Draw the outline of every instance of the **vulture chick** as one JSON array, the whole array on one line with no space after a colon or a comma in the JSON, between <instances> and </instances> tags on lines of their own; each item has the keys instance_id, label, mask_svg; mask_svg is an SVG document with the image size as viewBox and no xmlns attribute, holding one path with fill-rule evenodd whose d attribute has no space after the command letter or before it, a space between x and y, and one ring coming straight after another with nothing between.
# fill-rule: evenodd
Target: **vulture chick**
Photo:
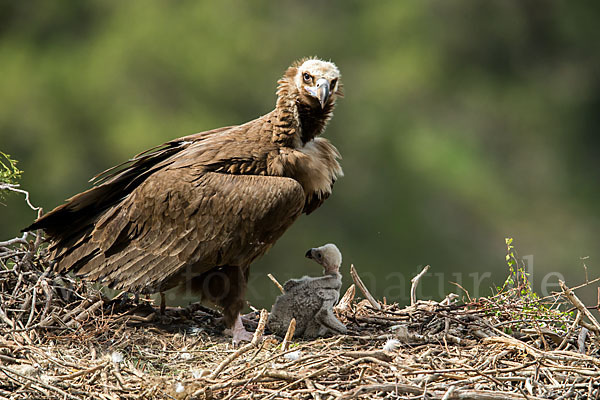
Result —
<instances>
[{"instance_id":1,"label":"vulture chick","mask_svg":"<svg viewBox=\"0 0 600 400\"><path fill-rule=\"evenodd\" d=\"M278 82L276 107L273 111L245 124L220 128L176 139L142 153L122 164L107 170L94 178L95 187L69 198L65 203L37 220L24 230L44 229L49 243L49 254L57 272L72 272L86 279L135 293L160 293L177 286L200 290L203 297L223 308L226 326L233 328L234 341L247 340L251 336L243 327L239 314L244 305L244 296L251 263L266 252L302 213L309 214L327 199L337 178L343 175L338 161L340 154L328 140L320 137L332 115L337 97L342 95L339 69L332 63L312 58L293 63Z\"/></svg>"},{"instance_id":2,"label":"vulture chick","mask_svg":"<svg viewBox=\"0 0 600 400\"><path fill-rule=\"evenodd\" d=\"M333 312L333 307L339 299L342 280L339 270L342 260L341 253L334 244L326 244L326 245L308 250L306 257L314 260L324 267L324 277L310 277L306 276L299 279L288 280L284 285L284 293L278 297L272 309L268 322L269 329L279 335L284 336L292 319L296 319L295 337L313 338L329 334L347 333L346 327L336 318Z\"/></svg>"}]
</instances>

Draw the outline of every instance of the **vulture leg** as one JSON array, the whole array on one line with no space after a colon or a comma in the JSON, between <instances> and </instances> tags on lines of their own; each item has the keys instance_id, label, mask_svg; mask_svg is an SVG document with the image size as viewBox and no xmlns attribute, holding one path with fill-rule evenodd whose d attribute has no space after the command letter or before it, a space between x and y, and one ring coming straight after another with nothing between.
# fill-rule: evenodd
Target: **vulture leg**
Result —
<instances>
[{"instance_id":1,"label":"vulture leg","mask_svg":"<svg viewBox=\"0 0 600 400\"><path fill-rule=\"evenodd\" d=\"M222 266L213 269L191 280L191 287L192 291L201 293L203 298L219 306L223 309L224 321L227 328L231 328L233 333L234 342L251 339L252 335L245 330L241 320L240 311L244 308L245 304L244 297L247 283L248 273L248 269L236 266Z\"/></svg>"},{"instance_id":2,"label":"vulture leg","mask_svg":"<svg viewBox=\"0 0 600 400\"><path fill-rule=\"evenodd\" d=\"M160 314L163 315L165 314L166 308L166 300L164 292L160 292L161 303L160 304Z\"/></svg>"},{"instance_id":3,"label":"vulture leg","mask_svg":"<svg viewBox=\"0 0 600 400\"><path fill-rule=\"evenodd\" d=\"M249 342L253 339L253 334L247 331L243 325L240 313L237 318L232 329L233 340L232 341L234 345L238 345L240 342L245 341Z\"/></svg>"},{"instance_id":4,"label":"vulture leg","mask_svg":"<svg viewBox=\"0 0 600 400\"><path fill-rule=\"evenodd\" d=\"M322 308L315 314L315 319L322 327L326 328L326 331L330 331L335 334L347 334L347 329L345 325L344 325L337 319L332 310L333 308L334 302L324 302Z\"/></svg>"}]
</instances>

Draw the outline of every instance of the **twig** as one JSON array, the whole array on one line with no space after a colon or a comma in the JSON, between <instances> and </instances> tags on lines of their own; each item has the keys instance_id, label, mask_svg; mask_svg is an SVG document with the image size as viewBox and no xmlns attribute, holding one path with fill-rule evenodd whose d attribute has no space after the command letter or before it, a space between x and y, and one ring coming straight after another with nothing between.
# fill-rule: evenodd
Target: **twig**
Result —
<instances>
[{"instance_id":1,"label":"twig","mask_svg":"<svg viewBox=\"0 0 600 400\"><path fill-rule=\"evenodd\" d=\"M355 296L356 288L355 284L352 284L346 291L342 298L334 308L335 311L342 312L350 309Z\"/></svg>"},{"instance_id":2,"label":"twig","mask_svg":"<svg viewBox=\"0 0 600 400\"><path fill-rule=\"evenodd\" d=\"M284 293L284 289L283 287L276 279L271 273L268 273L267 275L271 280L279 289L282 292L280 293Z\"/></svg>"},{"instance_id":3,"label":"twig","mask_svg":"<svg viewBox=\"0 0 600 400\"><path fill-rule=\"evenodd\" d=\"M558 350L561 350L565 348L568 343L568 338L571 333L572 333L579 324L582 317L582 313L579 311L577 311L576 317L574 322L570 325L562 341L558 346Z\"/></svg>"},{"instance_id":4,"label":"twig","mask_svg":"<svg viewBox=\"0 0 600 400\"><path fill-rule=\"evenodd\" d=\"M459 295L454 293L449 293L440 303L440 305L452 305L459 297Z\"/></svg>"},{"instance_id":5,"label":"twig","mask_svg":"<svg viewBox=\"0 0 600 400\"><path fill-rule=\"evenodd\" d=\"M39 319L39 321L44 321L47 314L50 309L52 303L53 297L53 292L50 288L47 281L45 279L41 281L42 290L43 290L46 296L46 301L42 314Z\"/></svg>"},{"instance_id":6,"label":"twig","mask_svg":"<svg viewBox=\"0 0 600 400\"><path fill-rule=\"evenodd\" d=\"M413 385L395 383L393 384L382 384L364 385L338 398L338 400L347 400L361 397L368 393L379 392L390 392L407 393L422 396L424 392L423 388ZM489 400L512 400L523 399L523 396L520 394L486 390L456 390L447 398L452 399ZM432 398L436 398L443 395L440 392L430 393ZM529 396L529 399L536 400L542 400L541 398Z\"/></svg>"},{"instance_id":7,"label":"twig","mask_svg":"<svg viewBox=\"0 0 600 400\"><path fill-rule=\"evenodd\" d=\"M7 190L19 193L24 194L26 202L31 209L35 211L41 210L40 209L40 207L34 207L30 201L29 192L22 189L17 189L21 186L17 184L0 184L0 190Z\"/></svg>"},{"instance_id":8,"label":"twig","mask_svg":"<svg viewBox=\"0 0 600 400\"><path fill-rule=\"evenodd\" d=\"M416 296L416 292L418 284L420 280L423 276L429 270L430 266L426 265L420 273L411 279L411 284L412 282L410 294L411 300L411 306L415 304L417 300Z\"/></svg>"},{"instance_id":9,"label":"twig","mask_svg":"<svg viewBox=\"0 0 600 400\"><path fill-rule=\"evenodd\" d=\"M317 400L321 400L321 396L319 392L317 390L315 386L311 380L307 378L304 381L308 389L311 390L311 394L314 399Z\"/></svg>"},{"instance_id":10,"label":"twig","mask_svg":"<svg viewBox=\"0 0 600 400\"><path fill-rule=\"evenodd\" d=\"M381 306L375 299L371 294L362 281L359 276L353 264L352 263L350 270L351 276L356 285L361 291L365 297L369 302L371 306L378 310L381 310Z\"/></svg>"},{"instance_id":11,"label":"twig","mask_svg":"<svg viewBox=\"0 0 600 400\"><path fill-rule=\"evenodd\" d=\"M456 386L452 385L454 386L449 387L445 394L444 395L442 399L443 400L448 400L452 397L450 397L454 392L456 390Z\"/></svg>"},{"instance_id":12,"label":"twig","mask_svg":"<svg viewBox=\"0 0 600 400\"><path fill-rule=\"evenodd\" d=\"M291 381L299 379L299 376L283 370L278 370L266 369L265 372L265 376L266 376L282 380Z\"/></svg>"},{"instance_id":13,"label":"twig","mask_svg":"<svg viewBox=\"0 0 600 400\"><path fill-rule=\"evenodd\" d=\"M243 354L256 347L263 335L268 316L268 312L264 309L261 311L259 323L257 328L254 334L251 342L237 350L237 351L229 356L221 362L214 372L210 375L210 379L216 379L223 370L226 367L233 361L237 358Z\"/></svg>"},{"instance_id":14,"label":"twig","mask_svg":"<svg viewBox=\"0 0 600 400\"><path fill-rule=\"evenodd\" d=\"M27 245L27 241L26 239L28 235L28 232L26 232L20 237L14 238L7 241L4 241L0 242L0 247L10 246L19 243Z\"/></svg>"},{"instance_id":15,"label":"twig","mask_svg":"<svg viewBox=\"0 0 600 400\"><path fill-rule=\"evenodd\" d=\"M32 298L30 306L30 311L29 316L24 328L26 330L28 329L33 319L35 308L36 310L37 296L37 284L33 287L32 292Z\"/></svg>"},{"instance_id":16,"label":"twig","mask_svg":"<svg viewBox=\"0 0 600 400\"><path fill-rule=\"evenodd\" d=\"M374 358L386 362L390 362L394 359L390 355L383 351L376 350L374 351L350 351L342 353L342 355L347 356L353 358Z\"/></svg>"},{"instance_id":17,"label":"twig","mask_svg":"<svg viewBox=\"0 0 600 400\"><path fill-rule=\"evenodd\" d=\"M295 332L296 323L296 319L292 318L290 322L285 336L281 346L282 347L282 351L287 351L291 340L292 340L293 336Z\"/></svg>"},{"instance_id":18,"label":"twig","mask_svg":"<svg viewBox=\"0 0 600 400\"><path fill-rule=\"evenodd\" d=\"M240 388L237 391L226 398L223 400L229 400L238 398L238 395L251 383L257 380L263 376L267 370L267 367L264 367L260 372L251 378L247 380L247 382Z\"/></svg>"},{"instance_id":19,"label":"twig","mask_svg":"<svg viewBox=\"0 0 600 400\"><path fill-rule=\"evenodd\" d=\"M274 392L270 395L265 398L265 400L271 399L277 395L279 393L285 389L286 389L300 382L318 375L331 368L333 367L329 366L326 366L324 367L319 369L305 376L301 377L294 381L285 385L285 386Z\"/></svg>"},{"instance_id":20,"label":"twig","mask_svg":"<svg viewBox=\"0 0 600 400\"><path fill-rule=\"evenodd\" d=\"M74 379L78 377L83 376L96 371L105 367L108 365L108 362L104 362L104 363L88 369L79 371L69 375L57 376L53 378L57 380L57 381L61 381Z\"/></svg>"},{"instance_id":21,"label":"twig","mask_svg":"<svg viewBox=\"0 0 600 400\"><path fill-rule=\"evenodd\" d=\"M0 308L0 319L4 321L10 328L14 329L15 327L13 322L7 315L2 308L1 306ZM1 304L4 302L0 301L0 305ZM1 301L1 297L0 299Z\"/></svg>"},{"instance_id":22,"label":"twig","mask_svg":"<svg viewBox=\"0 0 600 400\"><path fill-rule=\"evenodd\" d=\"M14 379L8 374L12 374L21 378L39 385L44 388L55 392L59 394L64 398L68 398L76 400L80 400L80 398L72 395L64 391L59 388L43 382L38 379L34 379L24 375L12 369L0 366L0 371L1 371L10 378Z\"/></svg>"},{"instance_id":23,"label":"twig","mask_svg":"<svg viewBox=\"0 0 600 400\"><path fill-rule=\"evenodd\" d=\"M78 327L83 320L87 318L91 318L95 312L97 310L103 305L104 301L100 299L88 308L84 310L73 319L65 324L68 327Z\"/></svg>"},{"instance_id":24,"label":"twig","mask_svg":"<svg viewBox=\"0 0 600 400\"><path fill-rule=\"evenodd\" d=\"M600 281L600 277L599 277L592 280L570 288L573 291L589 286L595 283ZM562 292L553 292L545 297L541 297L540 300L545 300L550 298L554 298L562 294Z\"/></svg>"},{"instance_id":25,"label":"twig","mask_svg":"<svg viewBox=\"0 0 600 400\"><path fill-rule=\"evenodd\" d=\"M559 279L559 283L565 295L574 306L588 318L594 327L593 330L597 335L600 334L600 324L587 308L575 294L572 290L567 287L564 281L560 280Z\"/></svg>"}]
</instances>

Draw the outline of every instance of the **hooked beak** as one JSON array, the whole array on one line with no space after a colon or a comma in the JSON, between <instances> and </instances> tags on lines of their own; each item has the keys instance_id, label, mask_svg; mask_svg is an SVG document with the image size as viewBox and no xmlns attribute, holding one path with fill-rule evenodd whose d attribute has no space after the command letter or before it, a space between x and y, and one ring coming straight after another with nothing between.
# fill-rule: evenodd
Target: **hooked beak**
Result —
<instances>
[{"instance_id":1,"label":"hooked beak","mask_svg":"<svg viewBox=\"0 0 600 400\"><path fill-rule=\"evenodd\" d=\"M328 100L330 96L329 81L324 78L319 78L316 82L316 86L310 87L307 86L306 89L310 95L318 99L322 109L323 109Z\"/></svg>"},{"instance_id":2,"label":"hooked beak","mask_svg":"<svg viewBox=\"0 0 600 400\"><path fill-rule=\"evenodd\" d=\"M313 259L312 252L313 249L312 248L308 250L305 255L306 258Z\"/></svg>"}]
</instances>

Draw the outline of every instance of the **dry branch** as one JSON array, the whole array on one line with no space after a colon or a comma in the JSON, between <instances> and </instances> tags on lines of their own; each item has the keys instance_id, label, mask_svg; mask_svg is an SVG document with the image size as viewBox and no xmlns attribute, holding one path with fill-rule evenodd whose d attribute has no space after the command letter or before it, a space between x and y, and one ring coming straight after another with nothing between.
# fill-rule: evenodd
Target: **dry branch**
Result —
<instances>
[{"instance_id":1,"label":"dry branch","mask_svg":"<svg viewBox=\"0 0 600 400\"><path fill-rule=\"evenodd\" d=\"M343 312L349 310L354 299L355 295L355 288L356 288L355 284L352 284L347 290L338 303L333 309L339 312Z\"/></svg>"},{"instance_id":2,"label":"dry branch","mask_svg":"<svg viewBox=\"0 0 600 400\"><path fill-rule=\"evenodd\" d=\"M378 310L382 310L380 305L371 294L360 278L353 264L352 264L350 268L351 277L356 285L361 291L365 297L369 302L371 306Z\"/></svg>"},{"instance_id":3,"label":"dry branch","mask_svg":"<svg viewBox=\"0 0 600 400\"><path fill-rule=\"evenodd\" d=\"M283 287L272 274L268 273L267 275L270 279L278 288L281 292L282 293L284 293L284 289Z\"/></svg>"},{"instance_id":4,"label":"dry branch","mask_svg":"<svg viewBox=\"0 0 600 400\"><path fill-rule=\"evenodd\" d=\"M585 315L592 324L592 329L597 335L600 334L600 324L592 314L583 303L575 294L572 290L567 287L564 281L560 280L559 279L559 283L562 289L564 294L575 307L584 315Z\"/></svg>"},{"instance_id":5,"label":"dry branch","mask_svg":"<svg viewBox=\"0 0 600 400\"><path fill-rule=\"evenodd\" d=\"M426 274L430 267L429 265L426 265L421 272L411 279L411 290L410 292L411 304L413 307L416 303L417 299L416 292L418 284L421 278Z\"/></svg>"},{"instance_id":6,"label":"dry branch","mask_svg":"<svg viewBox=\"0 0 600 400\"><path fill-rule=\"evenodd\" d=\"M282 347L282 351L287 351L290 343L294 335L296 326L296 319L292 318L290 322L285 336L281 346Z\"/></svg>"},{"instance_id":7,"label":"dry branch","mask_svg":"<svg viewBox=\"0 0 600 400\"><path fill-rule=\"evenodd\" d=\"M210 379L215 379L223 370L227 366L234 360L243 354L247 352L252 349L257 347L259 342L262 338L268 317L268 312L264 308L261 312L258 327L255 332L253 336L252 341L246 345L240 348L234 353L221 362L214 372L210 375Z\"/></svg>"}]
</instances>

